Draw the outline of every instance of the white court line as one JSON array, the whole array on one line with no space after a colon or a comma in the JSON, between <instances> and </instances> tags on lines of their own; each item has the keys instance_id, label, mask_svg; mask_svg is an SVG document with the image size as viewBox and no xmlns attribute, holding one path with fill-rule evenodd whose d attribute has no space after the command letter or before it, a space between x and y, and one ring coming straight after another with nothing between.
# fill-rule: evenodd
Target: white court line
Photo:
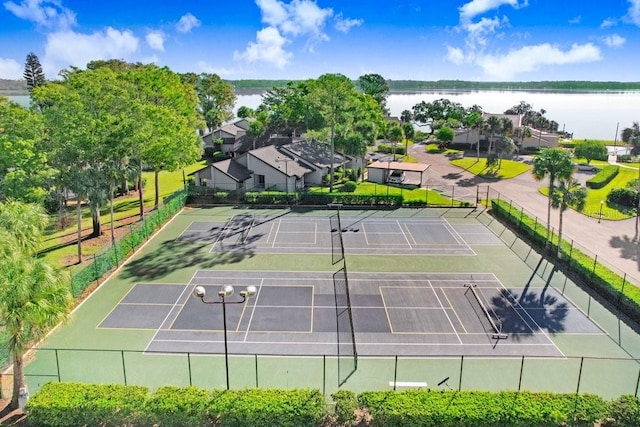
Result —
<instances>
[{"instance_id":1,"label":"white court line","mask_svg":"<svg viewBox=\"0 0 640 427\"><path fill-rule=\"evenodd\" d=\"M277 223L277 227L275 232L274 237L272 244L272 249L273 247L274 249L277 238L279 232L280 226L282 223L282 219L279 219Z\"/></svg>"},{"instance_id":2,"label":"white court line","mask_svg":"<svg viewBox=\"0 0 640 427\"><path fill-rule=\"evenodd\" d=\"M185 287L178 298L173 305L174 306L170 309L151 339L147 345L144 351L146 351L153 342L165 323L168 319L170 315L176 307L187 289L194 286L191 283L197 273L197 270L192 276L188 283L185 286ZM183 309L185 304L182 304Z\"/></svg>"},{"instance_id":3,"label":"white court line","mask_svg":"<svg viewBox=\"0 0 640 427\"><path fill-rule=\"evenodd\" d=\"M453 305L449 299L444 289L453 289L451 288L444 288L440 287L439 289L443 289L442 293L443 291L444 296L447 300L452 310L459 322L465 334L468 334L468 332L457 312L453 306Z\"/></svg>"},{"instance_id":4,"label":"white court line","mask_svg":"<svg viewBox=\"0 0 640 427\"><path fill-rule=\"evenodd\" d=\"M263 287L264 279L262 279L258 287L258 291L255 296L254 302L249 319L249 321L246 329L244 339L243 337L243 342L247 342L247 339L250 329L253 318L259 297L260 294Z\"/></svg>"},{"instance_id":5,"label":"white court line","mask_svg":"<svg viewBox=\"0 0 640 427\"><path fill-rule=\"evenodd\" d=\"M431 289L439 303L441 308L450 324L452 329L457 337L460 344L462 344L462 340L457 332L455 327L452 322L447 312L435 289L431 284L431 281L428 281ZM455 308L454 311L455 313Z\"/></svg>"},{"instance_id":6,"label":"white court line","mask_svg":"<svg viewBox=\"0 0 640 427\"><path fill-rule=\"evenodd\" d=\"M396 223L400 229L400 230L406 241L410 249L412 249L412 246L404 230L402 225L400 224L399 220L396 220ZM414 241L415 243L415 240Z\"/></svg>"}]
</instances>

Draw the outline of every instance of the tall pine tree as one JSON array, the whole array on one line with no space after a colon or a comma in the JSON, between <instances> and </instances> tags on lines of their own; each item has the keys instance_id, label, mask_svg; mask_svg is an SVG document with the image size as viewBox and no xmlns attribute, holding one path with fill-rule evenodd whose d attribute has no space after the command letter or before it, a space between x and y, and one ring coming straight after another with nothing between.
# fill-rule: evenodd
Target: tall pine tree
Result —
<instances>
[{"instance_id":1,"label":"tall pine tree","mask_svg":"<svg viewBox=\"0 0 640 427\"><path fill-rule=\"evenodd\" d=\"M34 88L44 84L46 81L46 79L40 63L39 59L35 53L31 52L26 57L25 67L23 75L26 81L29 91L32 91Z\"/></svg>"}]
</instances>

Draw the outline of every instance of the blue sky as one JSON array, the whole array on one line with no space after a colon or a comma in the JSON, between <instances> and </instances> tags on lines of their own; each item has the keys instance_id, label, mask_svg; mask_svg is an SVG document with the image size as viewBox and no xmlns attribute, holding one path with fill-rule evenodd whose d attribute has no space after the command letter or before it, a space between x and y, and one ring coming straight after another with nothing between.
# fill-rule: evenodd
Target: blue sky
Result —
<instances>
[{"instance_id":1,"label":"blue sky","mask_svg":"<svg viewBox=\"0 0 640 427\"><path fill-rule=\"evenodd\" d=\"M90 60L112 58L167 66L178 72L215 73L226 79L298 79L315 78L324 73L342 73L354 79L366 73L377 73L388 79L504 81L571 80L640 81L640 0L356 0L203 0L159 1L119 0L99 1L77 0L0 0L0 78L21 78L27 53L34 52L39 57L48 78L55 78L60 70L75 66L83 69Z\"/></svg>"}]
</instances>

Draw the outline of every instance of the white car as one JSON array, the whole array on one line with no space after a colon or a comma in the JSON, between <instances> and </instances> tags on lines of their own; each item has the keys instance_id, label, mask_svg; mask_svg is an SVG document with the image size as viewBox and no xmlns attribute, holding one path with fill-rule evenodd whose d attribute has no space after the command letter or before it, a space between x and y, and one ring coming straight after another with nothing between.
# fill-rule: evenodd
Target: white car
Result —
<instances>
[{"instance_id":1,"label":"white car","mask_svg":"<svg viewBox=\"0 0 640 427\"><path fill-rule=\"evenodd\" d=\"M387 180L387 183L392 184L401 184L405 181L406 177L405 172L403 171L398 170L394 170L390 175Z\"/></svg>"}]
</instances>

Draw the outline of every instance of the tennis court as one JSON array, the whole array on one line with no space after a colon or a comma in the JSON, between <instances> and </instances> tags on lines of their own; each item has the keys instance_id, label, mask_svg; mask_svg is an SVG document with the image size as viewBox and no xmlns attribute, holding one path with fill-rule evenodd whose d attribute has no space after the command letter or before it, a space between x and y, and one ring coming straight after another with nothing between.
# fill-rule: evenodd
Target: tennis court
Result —
<instances>
[{"instance_id":1,"label":"tennis court","mask_svg":"<svg viewBox=\"0 0 640 427\"><path fill-rule=\"evenodd\" d=\"M345 250L352 254L381 254L385 253L423 255L475 255L469 244L501 244L499 239L482 225L452 224L442 217L430 218L389 218L371 217L353 218L345 217L342 226ZM212 242L212 252L222 252L234 250L239 248L257 253L298 253L302 252L316 254L329 253L331 249L331 226L328 217L271 217L260 215L237 215L226 222L192 222L177 239L181 242Z\"/></svg>"},{"instance_id":2,"label":"tennis court","mask_svg":"<svg viewBox=\"0 0 640 427\"><path fill-rule=\"evenodd\" d=\"M342 210L336 222L336 210L244 209L232 207L186 209L175 218L75 311L73 320L50 335L27 368L32 393L46 381L123 382L157 387L165 384L223 387L225 383L223 305L204 303L192 295L196 285L205 287L208 300L217 300L220 287L234 285L235 293L225 303L231 387L319 387L328 394L341 386L357 392L417 383L438 387L445 377L458 389L521 389L573 392L578 388L608 396L632 393L638 382L639 333L487 214L469 209L432 209ZM239 305L239 291L255 285L258 294Z\"/></svg>"},{"instance_id":3,"label":"tennis court","mask_svg":"<svg viewBox=\"0 0 640 427\"><path fill-rule=\"evenodd\" d=\"M355 337L358 355L489 355L564 356L547 334L572 333L603 335L604 331L554 289L538 289L528 290L507 288L492 274L383 274L349 273L349 282ZM335 354L337 342L336 306L332 274L324 272L296 272L286 273L264 272L198 271L188 284L136 284L100 324L99 328L151 329L156 332L146 348L147 352L164 352L219 353L223 351L223 315L220 305L206 305L191 295L196 285L203 285L210 295L216 296L221 286L232 285L239 290L244 286L255 285L259 292L245 304L226 304L229 352L236 354L273 354L302 355Z\"/></svg>"}]
</instances>

